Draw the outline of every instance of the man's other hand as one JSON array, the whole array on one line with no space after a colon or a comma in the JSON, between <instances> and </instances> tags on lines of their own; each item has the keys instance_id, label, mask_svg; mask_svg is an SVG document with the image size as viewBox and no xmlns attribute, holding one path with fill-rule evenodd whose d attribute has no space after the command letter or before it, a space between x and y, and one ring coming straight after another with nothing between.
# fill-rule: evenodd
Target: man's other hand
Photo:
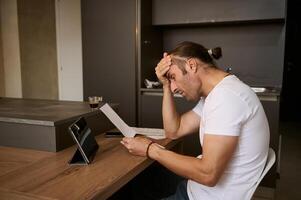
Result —
<instances>
[{"instance_id":1,"label":"man's other hand","mask_svg":"<svg viewBox=\"0 0 301 200\"><path fill-rule=\"evenodd\" d=\"M164 86L169 86L169 81L167 77L166 78L166 74L169 70L171 66L171 57L165 53L164 52L163 57L157 65L155 69L156 73L157 76L159 80L163 85Z\"/></svg>"}]
</instances>

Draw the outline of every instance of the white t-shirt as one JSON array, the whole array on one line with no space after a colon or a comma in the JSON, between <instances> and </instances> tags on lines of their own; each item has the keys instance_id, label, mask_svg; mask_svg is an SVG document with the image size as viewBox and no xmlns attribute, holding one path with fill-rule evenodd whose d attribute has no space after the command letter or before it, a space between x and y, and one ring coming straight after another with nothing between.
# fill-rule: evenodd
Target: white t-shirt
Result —
<instances>
[{"instance_id":1,"label":"white t-shirt","mask_svg":"<svg viewBox=\"0 0 301 200\"><path fill-rule=\"evenodd\" d=\"M200 118L200 129L199 133L202 146L204 134L210 134L232 136L238 136L239 140L238 145L230 162L216 186L212 187L208 187L188 179L187 192L190 200L245 200L250 192L251 188L258 179L264 167L268 153L269 143L269 128L266 116L262 106L258 98L251 88L242 82L234 75L229 75L216 85L206 98L202 98L193 110Z\"/></svg>"}]
</instances>

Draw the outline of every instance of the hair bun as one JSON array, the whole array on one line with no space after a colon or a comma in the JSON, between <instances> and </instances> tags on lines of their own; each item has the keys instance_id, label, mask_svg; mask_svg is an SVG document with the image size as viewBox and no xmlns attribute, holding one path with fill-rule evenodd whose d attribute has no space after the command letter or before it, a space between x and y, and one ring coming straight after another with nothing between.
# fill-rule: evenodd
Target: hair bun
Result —
<instances>
[{"instance_id":1,"label":"hair bun","mask_svg":"<svg viewBox=\"0 0 301 200\"><path fill-rule=\"evenodd\" d=\"M214 47L216 48L209 49L208 52L211 57L215 59L220 59L218 58L222 57L222 51L221 47Z\"/></svg>"}]
</instances>

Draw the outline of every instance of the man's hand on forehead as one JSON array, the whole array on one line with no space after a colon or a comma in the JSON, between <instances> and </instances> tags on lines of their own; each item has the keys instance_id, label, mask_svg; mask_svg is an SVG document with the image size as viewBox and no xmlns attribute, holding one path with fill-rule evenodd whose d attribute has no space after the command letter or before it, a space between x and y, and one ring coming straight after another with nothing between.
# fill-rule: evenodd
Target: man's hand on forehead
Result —
<instances>
[{"instance_id":1,"label":"man's hand on forehead","mask_svg":"<svg viewBox=\"0 0 301 200\"><path fill-rule=\"evenodd\" d=\"M169 80L167 80L166 76L168 71L169 71L172 64L171 60L171 56L166 53L165 54L164 52L163 57L157 65L155 69L156 73L157 76L161 83L166 84L170 83L169 82Z\"/></svg>"},{"instance_id":2,"label":"man's hand on forehead","mask_svg":"<svg viewBox=\"0 0 301 200\"><path fill-rule=\"evenodd\" d=\"M182 57L175 55L169 55L166 53L164 53L164 55L163 59L166 59L166 64L170 65L169 66L169 68L164 75L170 82L171 77L170 70L174 65L178 65L182 62L186 62L187 60L187 58Z\"/></svg>"}]
</instances>

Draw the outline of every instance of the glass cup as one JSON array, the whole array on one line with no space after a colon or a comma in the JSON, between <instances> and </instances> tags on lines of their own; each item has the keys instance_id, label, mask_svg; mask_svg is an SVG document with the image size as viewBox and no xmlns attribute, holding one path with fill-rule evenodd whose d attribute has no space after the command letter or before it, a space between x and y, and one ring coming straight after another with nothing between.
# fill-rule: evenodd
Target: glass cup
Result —
<instances>
[{"instance_id":1,"label":"glass cup","mask_svg":"<svg viewBox=\"0 0 301 200\"><path fill-rule=\"evenodd\" d=\"M89 98L88 96L89 104L92 110L94 110L98 108L99 104L102 100L102 97L98 96L89 96Z\"/></svg>"}]
</instances>

